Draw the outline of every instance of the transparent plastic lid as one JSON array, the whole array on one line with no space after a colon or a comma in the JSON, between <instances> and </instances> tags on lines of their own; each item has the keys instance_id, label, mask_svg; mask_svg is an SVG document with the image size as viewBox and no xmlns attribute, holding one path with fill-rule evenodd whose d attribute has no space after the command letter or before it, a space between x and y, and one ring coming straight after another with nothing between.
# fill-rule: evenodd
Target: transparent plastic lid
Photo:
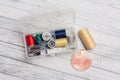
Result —
<instances>
[{"instance_id":1,"label":"transparent plastic lid","mask_svg":"<svg viewBox=\"0 0 120 80\"><path fill-rule=\"evenodd\" d=\"M72 28L74 23L74 11L71 9L64 9L49 7L51 8L40 8L39 10L35 11L29 15L21 17L20 20L21 22L26 23L20 27L23 27L21 28L23 33L26 34L32 33L41 32L48 30L52 30L64 28Z\"/></svg>"}]
</instances>

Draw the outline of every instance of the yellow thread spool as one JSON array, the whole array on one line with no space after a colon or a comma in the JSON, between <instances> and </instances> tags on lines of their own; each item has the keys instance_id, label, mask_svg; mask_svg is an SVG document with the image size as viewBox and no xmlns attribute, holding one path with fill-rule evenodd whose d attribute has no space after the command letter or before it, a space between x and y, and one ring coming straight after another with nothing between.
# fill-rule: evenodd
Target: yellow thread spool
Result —
<instances>
[{"instance_id":1,"label":"yellow thread spool","mask_svg":"<svg viewBox=\"0 0 120 80\"><path fill-rule=\"evenodd\" d=\"M96 44L91 35L89 31L88 32L88 28L82 28L84 29L80 29L79 34L79 35L85 46L87 50L93 49L96 45Z\"/></svg>"},{"instance_id":2,"label":"yellow thread spool","mask_svg":"<svg viewBox=\"0 0 120 80\"><path fill-rule=\"evenodd\" d=\"M65 47L68 43L67 38L59 38L61 39L56 39L56 40L55 43L56 41L56 46L61 47Z\"/></svg>"}]
</instances>

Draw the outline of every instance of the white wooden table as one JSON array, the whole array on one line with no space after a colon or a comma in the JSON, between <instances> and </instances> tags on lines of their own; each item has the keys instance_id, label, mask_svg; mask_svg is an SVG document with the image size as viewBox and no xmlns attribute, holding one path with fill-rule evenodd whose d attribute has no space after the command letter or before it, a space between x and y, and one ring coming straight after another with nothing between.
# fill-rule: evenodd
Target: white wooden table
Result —
<instances>
[{"instance_id":1,"label":"white wooden table","mask_svg":"<svg viewBox=\"0 0 120 80\"><path fill-rule=\"evenodd\" d=\"M0 0L0 80L120 80L120 0ZM93 61L93 63L91 67L86 71L81 72L74 70L71 66L70 62L70 58L71 54L57 55L59 56L51 57L42 57L39 59L26 60L25 57L24 47L22 38L22 34L20 30L21 27L18 27L19 23L18 24L18 19L23 16L27 15L33 11L35 9L45 6L49 6L52 5L56 5L59 7L69 7L74 9L76 13L76 19L75 21L76 29L82 27L87 26L91 32L97 44L97 47L93 50L89 51L92 57Z\"/></svg>"}]
</instances>

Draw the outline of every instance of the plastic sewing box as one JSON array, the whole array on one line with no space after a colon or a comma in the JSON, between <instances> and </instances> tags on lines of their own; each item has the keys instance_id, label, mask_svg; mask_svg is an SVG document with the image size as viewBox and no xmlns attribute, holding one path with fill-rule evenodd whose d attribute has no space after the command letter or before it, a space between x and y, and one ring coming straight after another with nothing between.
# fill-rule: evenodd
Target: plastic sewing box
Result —
<instances>
[{"instance_id":1,"label":"plastic sewing box","mask_svg":"<svg viewBox=\"0 0 120 80\"><path fill-rule=\"evenodd\" d=\"M23 23L24 21L24 25L22 25L22 29L24 41L26 54L27 58L30 58L40 56L53 56L58 54L69 53L73 53L74 49L75 51L76 45L75 47L76 42L75 38L74 23L74 11L70 9L57 9L53 10L47 10L42 11L42 10L38 12L34 13L31 14L22 18L21 19Z\"/></svg>"}]
</instances>

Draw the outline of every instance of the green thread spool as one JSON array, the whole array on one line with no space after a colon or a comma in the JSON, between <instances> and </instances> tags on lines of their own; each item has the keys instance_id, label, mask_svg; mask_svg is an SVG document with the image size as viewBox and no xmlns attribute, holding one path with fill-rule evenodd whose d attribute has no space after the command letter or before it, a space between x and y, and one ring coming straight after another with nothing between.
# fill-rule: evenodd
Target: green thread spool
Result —
<instances>
[{"instance_id":1,"label":"green thread spool","mask_svg":"<svg viewBox=\"0 0 120 80\"><path fill-rule=\"evenodd\" d=\"M42 38L42 34L36 34L35 38L36 42L38 45L42 45L43 39Z\"/></svg>"}]
</instances>

